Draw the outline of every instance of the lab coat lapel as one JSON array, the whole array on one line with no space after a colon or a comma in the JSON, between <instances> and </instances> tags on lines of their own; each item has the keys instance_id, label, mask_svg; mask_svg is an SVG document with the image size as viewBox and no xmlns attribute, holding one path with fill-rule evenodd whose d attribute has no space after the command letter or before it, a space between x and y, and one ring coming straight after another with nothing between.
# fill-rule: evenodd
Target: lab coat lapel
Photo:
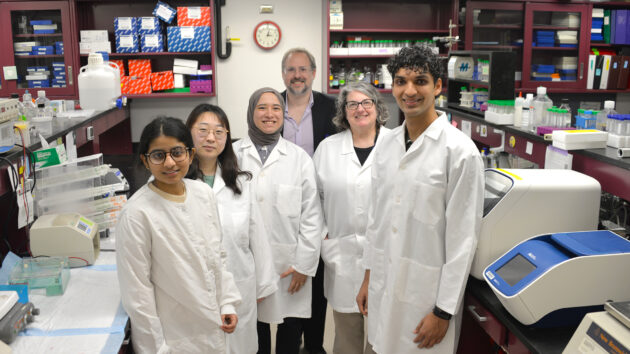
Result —
<instances>
[{"instance_id":1,"label":"lab coat lapel","mask_svg":"<svg viewBox=\"0 0 630 354\"><path fill-rule=\"evenodd\" d=\"M444 124L446 121L446 116L441 112L437 112L440 114L436 120L432 122L420 136L415 140L407 151L406 151L401 160L401 163L404 163L418 152L421 148L425 139L438 140L444 128ZM406 126L405 125L396 139L401 142L404 150L405 144L405 132Z\"/></svg>"},{"instance_id":2,"label":"lab coat lapel","mask_svg":"<svg viewBox=\"0 0 630 354\"><path fill-rule=\"evenodd\" d=\"M351 131L348 129L339 134L343 134L343 136L340 154L342 155L346 155L351 154L351 158L352 162L356 164L358 166L360 166L360 163L354 149L352 135Z\"/></svg>"},{"instance_id":3,"label":"lab coat lapel","mask_svg":"<svg viewBox=\"0 0 630 354\"><path fill-rule=\"evenodd\" d=\"M284 138L280 138L278 142L271 152L269 156L263 166L263 169L274 164L275 163L280 159L280 155L286 155L287 145L286 147L287 142Z\"/></svg>"},{"instance_id":4,"label":"lab coat lapel","mask_svg":"<svg viewBox=\"0 0 630 354\"><path fill-rule=\"evenodd\" d=\"M221 174L221 169L220 167L218 163L216 169L214 183L212 188L215 195L219 194L219 193L225 186L225 181L222 179Z\"/></svg>"},{"instance_id":5,"label":"lab coat lapel","mask_svg":"<svg viewBox=\"0 0 630 354\"><path fill-rule=\"evenodd\" d=\"M262 162L254 144L249 137L245 137L243 143L240 148L241 150L245 150L245 152L252 160L257 162L259 166L262 166Z\"/></svg>"}]
</instances>

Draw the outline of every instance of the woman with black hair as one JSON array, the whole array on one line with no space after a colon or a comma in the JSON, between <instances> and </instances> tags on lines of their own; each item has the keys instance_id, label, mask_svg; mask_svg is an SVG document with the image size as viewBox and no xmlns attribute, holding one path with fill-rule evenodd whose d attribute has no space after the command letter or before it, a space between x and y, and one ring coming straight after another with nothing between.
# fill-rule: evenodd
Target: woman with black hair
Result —
<instances>
[{"instance_id":1,"label":"woman with black hair","mask_svg":"<svg viewBox=\"0 0 630 354\"><path fill-rule=\"evenodd\" d=\"M218 106L207 104L200 104L192 110L185 124L191 132L197 153L188 174L189 178L202 180L211 186L216 197L223 234L222 244L227 254L227 268L234 276L236 284L243 298L241 303L236 309L239 320L239 325L233 334L227 336L227 353L236 354L256 353L258 346L256 325L257 317L257 303L277 290L277 276L273 269L272 257L267 235L258 206L253 202L250 185L251 173L240 170L232 147L229 121L224 111Z\"/></svg>"},{"instance_id":2,"label":"woman with black hair","mask_svg":"<svg viewBox=\"0 0 630 354\"><path fill-rule=\"evenodd\" d=\"M173 118L156 118L142 130L139 149L140 160L154 177L133 195L122 210L116 228L116 257L122 304L131 321L131 338L135 353L226 353L226 334L235 331L238 320L235 309L241 298L231 273L226 268L226 255L221 245L221 229L214 194L206 184L185 178L196 151L190 133L181 120Z\"/></svg>"}]
</instances>

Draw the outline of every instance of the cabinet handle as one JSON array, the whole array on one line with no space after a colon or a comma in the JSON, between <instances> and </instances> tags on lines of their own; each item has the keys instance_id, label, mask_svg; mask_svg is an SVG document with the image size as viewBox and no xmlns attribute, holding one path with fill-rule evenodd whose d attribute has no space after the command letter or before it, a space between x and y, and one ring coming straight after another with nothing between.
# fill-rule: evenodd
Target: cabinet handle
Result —
<instances>
[{"instance_id":1,"label":"cabinet handle","mask_svg":"<svg viewBox=\"0 0 630 354\"><path fill-rule=\"evenodd\" d=\"M72 66L68 66L68 72L69 84L70 86L73 85L73 79Z\"/></svg>"},{"instance_id":2,"label":"cabinet handle","mask_svg":"<svg viewBox=\"0 0 630 354\"><path fill-rule=\"evenodd\" d=\"M583 79L584 64L582 61L580 64L580 80Z\"/></svg>"},{"instance_id":3,"label":"cabinet handle","mask_svg":"<svg viewBox=\"0 0 630 354\"><path fill-rule=\"evenodd\" d=\"M480 316L480 315L476 313L476 306L472 305L469 305L468 308L469 311L475 319L479 322L485 322L487 321L487 317L485 316Z\"/></svg>"}]
</instances>

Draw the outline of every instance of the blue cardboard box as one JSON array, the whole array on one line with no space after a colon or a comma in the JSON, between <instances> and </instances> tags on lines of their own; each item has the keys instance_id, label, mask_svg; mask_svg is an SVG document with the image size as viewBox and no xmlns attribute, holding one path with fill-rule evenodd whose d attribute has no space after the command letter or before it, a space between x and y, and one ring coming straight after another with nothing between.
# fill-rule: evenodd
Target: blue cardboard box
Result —
<instances>
[{"instance_id":1,"label":"blue cardboard box","mask_svg":"<svg viewBox=\"0 0 630 354\"><path fill-rule=\"evenodd\" d=\"M176 13L176 10L172 7L165 3L161 1L158 1L152 13L152 14L168 24L170 24L175 17Z\"/></svg>"},{"instance_id":2,"label":"blue cardboard box","mask_svg":"<svg viewBox=\"0 0 630 354\"><path fill-rule=\"evenodd\" d=\"M149 34L141 34L141 47L140 52L164 52L164 39L162 34L157 33Z\"/></svg>"},{"instance_id":3,"label":"blue cardboard box","mask_svg":"<svg viewBox=\"0 0 630 354\"><path fill-rule=\"evenodd\" d=\"M138 35L138 17L115 17L114 20L114 33L118 39L118 35Z\"/></svg>"},{"instance_id":4,"label":"blue cardboard box","mask_svg":"<svg viewBox=\"0 0 630 354\"><path fill-rule=\"evenodd\" d=\"M122 35L116 34L116 53L137 53L139 50L138 36L134 34Z\"/></svg>"},{"instance_id":5,"label":"blue cardboard box","mask_svg":"<svg viewBox=\"0 0 630 354\"><path fill-rule=\"evenodd\" d=\"M167 36L168 52L211 52L210 27L206 26L200 27L187 27L169 26L167 29Z\"/></svg>"},{"instance_id":6,"label":"blue cardboard box","mask_svg":"<svg viewBox=\"0 0 630 354\"><path fill-rule=\"evenodd\" d=\"M138 29L138 34L157 34L162 33L163 28L160 20L156 17L137 17Z\"/></svg>"}]
</instances>

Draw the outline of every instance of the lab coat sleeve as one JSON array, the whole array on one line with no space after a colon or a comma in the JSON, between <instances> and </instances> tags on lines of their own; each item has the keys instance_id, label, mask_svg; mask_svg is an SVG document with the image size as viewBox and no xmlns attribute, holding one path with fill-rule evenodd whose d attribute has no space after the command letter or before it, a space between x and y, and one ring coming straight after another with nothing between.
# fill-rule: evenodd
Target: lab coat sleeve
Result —
<instances>
[{"instance_id":1,"label":"lab coat sleeve","mask_svg":"<svg viewBox=\"0 0 630 354\"><path fill-rule=\"evenodd\" d=\"M448 181L446 193L445 223L445 262L442 269L436 304L439 308L451 314L455 314L463 297L464 292L480 231L483 206L484 179L483 164L479 155L468 153L451 165L448 172Z\"/></svg>"},{"instance_id":2,"label":"lab coat sleeve","mask_svg":"<svg viewBox=\"0 0 630 354\"><path fill-rule=\"evenodd\" d=\"M256 277L256 298L258 299L266 297L274 293L278 288L278 276L275 271L273 263L273 258L271 248L261 212L257 204L254 200L252 191L250 211L249 242L250 249L254 258Z\"/></svg>"},{"instance_id":3,"label":"lab coat sleeve","mask_svg":"<svg viewBox=\"0 0 630 354\"><path fill-rule=\"evenodd\" d=\"M322 239L325 237L325 229L323 223L323 215L320 201L317 189L317 185L314 167L312 160L305 152L301 160L302 180L301 184L302 198L299 232L295 259L293 268L300 273L310 276L314 276L318 267Z\"/></svg>"},{"instance_id":4,"label":"lab coat sleeve","mask_svg":"<svg viewBox=\"0 0 630 354\"><path fill-rule=\"evenodd\" d=\"M221 261L219 265L219 270L221 274L220 292L218 300L220 308L221 315L230 314L235 314L236 312L235 308L241 301L241 296L233 277L232 273L227 270L227 254L222 245L222 237L221 228L218 215L219 215L217 204L214 194L210 188L208 187L211 198L211 203L212 213L217 216L215 219L217 224L216 226L219 233L221 233L219 242L220 248L220 255Z\"/></svg>"},{"instance_id":5,"label":"lab coat sleeve","mask_svg":"<svg viewBox=\"0 0 630 354\"><path fill-rule=\"evenodd\" d=\"M378 145L373 149L373 164L371 170L371 185L370 192L371 194L370 203L368 207L368 221L366 231L365 243L363 248L362 263L364 269L369 270L372 268L373 252L373 247L374 241L377 236L377 219L378 215L376 206L378 202L377 199L377 186L379 186L377 173L378 169L377 163Z\"/></svg>"},{"instance_id":6,"label":"lab coat sleeve","mask_svg":"<svg viewBox=\"0 0 630 354\"><path fill-rule=\"evenodd\" d=\"M324 203L324 197L323 182L321 178L320 173L326 173L321 169L325 169L325 163L324 159L322 155L326 156L325 155L325 150L327 145L327 141L323 141L318 147L313 156L313 160L316 173L316 178L318 194L320 199L320 203L322 210L322 215L325 229L324 231L324 235L327 235L328 233L326 221L326 215L324 212L325 208Z\"/></svg>"},{"instance_id":7,"label":"lab coat sleeve","mask_svg":"<svg viewBox=\"0 0 630 354\"><path fill-rule=\"evenodd\" d=\"M154 288L150 278L151 270L151 232L147 224L141 215L130 214L131 210L121 216L116 228L116 248L117 270L121 293L122 304L131 321L134 350L139 353L146 353L169 352L168 347L165 341L162 326L156 310Z\"/></svg>"}]
</instances>

